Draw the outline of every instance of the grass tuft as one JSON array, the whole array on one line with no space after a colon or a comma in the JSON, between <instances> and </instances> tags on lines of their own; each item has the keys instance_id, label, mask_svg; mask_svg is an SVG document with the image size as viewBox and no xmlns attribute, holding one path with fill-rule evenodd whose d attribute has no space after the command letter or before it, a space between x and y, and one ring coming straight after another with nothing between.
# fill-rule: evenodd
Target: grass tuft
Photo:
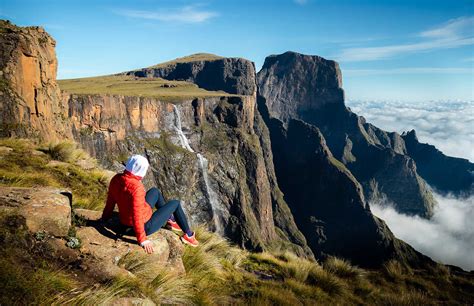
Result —
<instances>
[{"instance_id":1,"label":"grass tuft","mask_svg":"<svg viewBox=\"0 0 474 306\"><path fill-rule=\"evenodd\" d=\"M335 275L341 278L356 279L360 278L362 275L362 270L356 267L351 265L347 260L341 259L334 257L329 257L323 264L324 269L330 273Z\"/></svg>"},{"instance_id":2,"label":"grass tuft","mask_svg":"<svg viewBox=\"0 0 474 306\"><path fill-rule=\"evenodd\" d=\"M45 153L51 156L52 159L60 161L65 162L71 163L77 161L78 159L87 157L87 153L82 150L78 148L76 143L68 141L63 141L65 142L53 143L49 144L47 148L40 149Z\"/></svg>"},{"instance_id":3,"label":"grass tuft","mask_svg":"<svg viewBox=\"0 0 474 306\"><path fill-rule=\"evenodd\" d=\"M320 288L327 293L332 296L339 297L343 296L346 292L348 288L346 283L334 275L327 271L321 267L315 266L309 271L307 282Z\"/></svg>"}]
</instances>

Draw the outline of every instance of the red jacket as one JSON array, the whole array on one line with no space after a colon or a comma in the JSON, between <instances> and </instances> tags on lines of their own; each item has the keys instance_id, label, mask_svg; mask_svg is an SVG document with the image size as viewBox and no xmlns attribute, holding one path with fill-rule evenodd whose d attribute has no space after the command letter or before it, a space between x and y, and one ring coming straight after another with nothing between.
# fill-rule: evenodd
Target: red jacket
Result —
<instances>
[{"instance_id":1,"label":"red jacket","mask_svg":"<svg viewBox=\"0 0 474 306\"><path fill-rule=\"evenodd\" d=\"M124 225L129 226L133 226L139 245L140 244L147 239L144 227L144 224L152 217L152 209L145 201L145 189L141 181L141 177L135 175L125 170L124 173L117 174L112 179L109 186L107 201L102 215L102 219L106 220L110 218L116 204L118 204L120 222Z\"/></svg>"}]
</instances>

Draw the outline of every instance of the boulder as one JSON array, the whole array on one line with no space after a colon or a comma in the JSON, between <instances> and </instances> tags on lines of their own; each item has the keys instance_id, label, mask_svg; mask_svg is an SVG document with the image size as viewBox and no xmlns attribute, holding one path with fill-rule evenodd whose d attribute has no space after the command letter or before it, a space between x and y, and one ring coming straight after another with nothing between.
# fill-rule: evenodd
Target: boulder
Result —
<instances>
[{"instance_id":1,"label":"boulder","mask_svg":"<svg viewBox=\"0 0 474 306\"><path fill-rule=\"evenodd\" d=\"M60 237L68 235L71 223L71 213L70 198L71 194L67 191L59 189L47 187L24 188L20 187L0 187L0 211L13 211L23 216L26 220L26 224L29 230L33 233L44 231L50 235Z\"/></svg>"},{"instance_id":2,"label":"boulder","mask_svg":"<svg viewBox=\"0 0 474 306\"><path fill-rule=\"evenodd\" d=\"M114 265L126 269L128 265L124 264L124 257L138 257L146 264L150 271L159 271L164 268L173 270L177 274L186 273L181 259L184 251L184 248L177 235L167 230L163 229L147 237L154 244L154 252L151 254L146 254L141 246L139 246L134 235L129 233L123 233L121 229L117 213L108 221L104 223L100 222L101 212L82 209L75 209L75 215L85 224L76 228L76 236L81 240L81 247L80 249L83 254L89 255L101 261L105 266Z\"/></svg>"}]
</instances>

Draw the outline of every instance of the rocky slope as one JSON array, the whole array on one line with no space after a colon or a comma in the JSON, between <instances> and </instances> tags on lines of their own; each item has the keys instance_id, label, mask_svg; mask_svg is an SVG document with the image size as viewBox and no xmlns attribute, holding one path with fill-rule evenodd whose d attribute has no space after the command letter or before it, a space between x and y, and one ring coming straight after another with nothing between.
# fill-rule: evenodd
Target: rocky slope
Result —
<instances>
[{"instance_id":1,"label":"rocky slope","mask_svg":"<svg viewBox=\"0 0 474 306\"><path fill-rule=\"evenodd\" d=\"M388 133L366 122L364 118L356 115L345 106L341 72L337 63L317 56L311 56L290 52L284 54L267 57L262 69L258 74L259 95L263 98L269 111L270 117L279 119L286 125L293 119L299 119L320 129L332 154L348 168L362 185L366 196L372 200L387 198L403 213L419 215L425 217L431 217L435 202L424 180L418 175L415 162L407 154L404 140L396 133Z\"/></svg>"},{"instance_id":2,"label":"rocky slope","mask_svg":"<svg viewBox=\"0 0 474 306\"><path fill-rule=\"evenodd\" d=\"M307 246L304 236L300 233L278 188L271 163L268 132L256 110L256 83L253 62L241 59L224 59L211 62L179 64L180 69L193 72L189 78L205 88L205 84L200 82L211 75L222 82L211 82L213 89L239 94L234 96L225 93L220 97L208 97L192 99L177 98L173 101L162 101L158 98L104 94L100 95L64 93L60 96L55 78L56 68L54 52L54 41L40 28L19 28L3 22L1 36L3 41L8 41L8 49L2 53L15 56L2 56L4 84L1 107L2 135L37 136L44 139L73 139L110 169L122 171L121 162L132 153L145 155L150 159L151 169L144 182L147 187L157 185L168 199L177 198L182 199L193 224L203 223L242 246L254 250L288 248L312 258L312 252ZM21 75L16 72L20 67L24 71L36 71L34 81L18 85L29 80L29 75ZM34 60L23 62L26 50L33 50ZM12 116L22 109L28 111L27 115ZM48 98L41 98L43 92L49 93ZM180 74L177 78L189 79ZM37 93L32 99L31 92Z\"/></svg>"},{"instance_id":3,"label":"rocky slope","mask_svg":"<svg viewBox=\"0 0 474 306\"><path fill-rule=\"evenodd\" d=\"M407 154L416 161L418 173L436 190L441 193L451 193L457 196L468 196L474 194L474 164L465 159L446 156L432 145L420 143L414 130L403 134L402 137L405 143Z\"/></svg>"}]
</instances>

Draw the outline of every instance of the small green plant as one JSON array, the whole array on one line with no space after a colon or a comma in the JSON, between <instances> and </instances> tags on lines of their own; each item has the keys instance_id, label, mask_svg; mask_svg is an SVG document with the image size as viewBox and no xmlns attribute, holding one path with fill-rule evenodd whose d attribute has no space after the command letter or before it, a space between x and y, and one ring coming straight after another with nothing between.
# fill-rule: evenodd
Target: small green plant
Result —
<instances>
[{"instance_id":1,"label":"small green plant","mask_svg":"<svg viewBox=\"0 0 474 306\"><path fill-rule=\"evenodd\" d=\"M37 232L36 232L34 236L37 241L43 241L46 237L47 239L47 233L44 231L39 231Z\"/></svg>"},{"instance_id":2,"label":"small green plant","mask_svg":"<svg viewBox=\"0 0 474 306\"><path fill-rule=\"evenodd\" d=\"M70 237L70 236L66 239L68 240L66 244L69 248L73 249L77 249L81 247L81 242L79 238L75 237Z\"/></svg>"}]
</instances>

